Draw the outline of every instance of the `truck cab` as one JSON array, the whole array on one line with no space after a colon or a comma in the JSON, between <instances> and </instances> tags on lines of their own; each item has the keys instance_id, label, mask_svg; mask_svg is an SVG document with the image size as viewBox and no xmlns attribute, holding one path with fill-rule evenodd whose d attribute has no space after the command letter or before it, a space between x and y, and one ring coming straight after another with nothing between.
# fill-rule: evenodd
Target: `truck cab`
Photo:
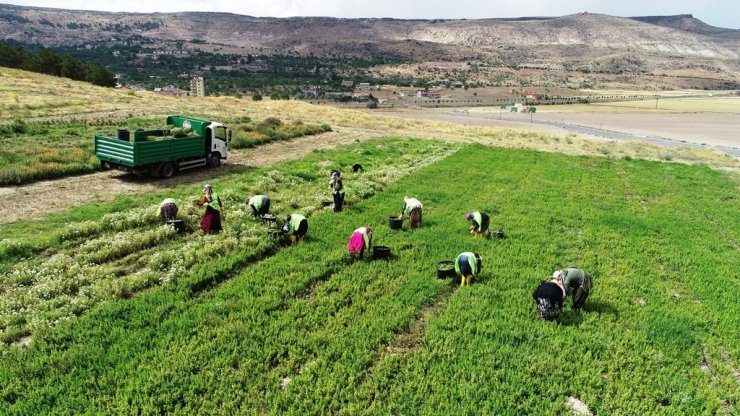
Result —
<instances>
[{"instance_id":1,"label":"truck cab","mask_svg":"<svg viewBox=\"0 0 740 416\"><path fill-rule=\"evenodd\" d=\"M208 166L212 167L219 166L221 159L226 159L228 155L228 144L231 139L231 130L223 124L216 122L211 122L206 128L205 134L206 138L206 144L207 154L206 159Z\"/></svg>"}]
</instances>

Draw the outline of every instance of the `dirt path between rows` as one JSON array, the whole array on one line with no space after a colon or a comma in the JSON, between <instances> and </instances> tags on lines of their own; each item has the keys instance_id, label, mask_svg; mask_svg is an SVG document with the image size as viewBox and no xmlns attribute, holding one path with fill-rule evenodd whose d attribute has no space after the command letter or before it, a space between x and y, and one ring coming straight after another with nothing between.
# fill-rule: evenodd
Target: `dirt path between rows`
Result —
<instances>
[{"instance_id":1,"label":"dirt path between rows","mask_svg":"<svg viewBox=\"0 0 740 416\"><path fill-rule=\"evenodd\" d=\"M233 151L224 165L217 169L199 169L183 172L168 180L162 180L146 177L141 178L118 171L108 171L37 182L26 185L0 188L0 198L14 203L0 205L0 225L28 219L38 219L49 213L57 212L80 205L98 202L109 202L119 195L130 195L145 192L159 191L177 185L209 182L217 174L240 171L245 169L270 166L277 163L301 158L315 150L333 148L355 142L365 141L378 136L377 132L358 129L335 127L335 131L313 136L302 137L286 141L267 144L256 148Z\"/></svg>"}]
</instances>

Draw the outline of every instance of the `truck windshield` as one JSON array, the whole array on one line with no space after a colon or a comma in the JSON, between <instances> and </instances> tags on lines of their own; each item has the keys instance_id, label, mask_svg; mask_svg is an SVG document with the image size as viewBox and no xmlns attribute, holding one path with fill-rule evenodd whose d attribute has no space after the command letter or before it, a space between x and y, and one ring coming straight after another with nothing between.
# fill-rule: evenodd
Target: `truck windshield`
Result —
<instances>
[{"instance_id":1,"label":"truck windshield","mask_svg":"<svg viewBox=\"0 0 740 416\"><path fill-rule=\"evenodd\" d=\"M220 126L215 128L214 129L214 137L217 139L224 140L222 141L227 141L226 127Z\"/></svg>"}]
</instances>

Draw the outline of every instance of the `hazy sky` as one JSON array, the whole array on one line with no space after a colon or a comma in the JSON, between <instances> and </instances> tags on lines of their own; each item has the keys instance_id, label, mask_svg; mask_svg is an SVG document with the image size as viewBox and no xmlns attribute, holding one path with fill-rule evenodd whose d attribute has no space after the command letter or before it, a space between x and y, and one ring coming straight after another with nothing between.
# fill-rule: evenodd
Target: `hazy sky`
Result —
<instances>
[{"instance_id":1,"label":"hazy sky","mask_svg":"<svg viewBox=\"0 0 740 416\"><path fill-rule=\"evenodd\" d=\"M325 16L351 18L366 17L389 17L403 19L420 19L443 18L447 19L540 16L559 16L587 11L625 17L655 15L692 14L706 23L720 27L740 29L740 2L736 0L413 0L409 1L389 0L213 0L207 1L185 0L18 0L0 0L0 2L41 7L93 10L139 12L208 11L228 12L245 15L266 17L313 16Z\"/></svg>"}]
</instances>

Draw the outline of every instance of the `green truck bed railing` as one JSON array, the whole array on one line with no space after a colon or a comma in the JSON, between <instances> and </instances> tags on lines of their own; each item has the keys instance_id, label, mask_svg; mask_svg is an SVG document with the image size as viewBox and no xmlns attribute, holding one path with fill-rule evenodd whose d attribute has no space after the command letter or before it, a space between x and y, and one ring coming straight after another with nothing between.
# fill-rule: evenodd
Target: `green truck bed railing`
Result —
<instances>
[{"instance_id":1,"label":"green truck bed railing","mask_svg":"<svg viewBox=\"0 0 740 416\"><path fill-rule=\"evenodd\" d=\"M110 162L129 167L135 167L150 164L192 158L204 155L204 138L199 136L179 138L170 138L154 141L137 140L137 134L146 133L138 137L157 136L151 132L135 132L135 138L132 142L95 134L95 154L101 160Z\"/></svg>"}]
</instances>

